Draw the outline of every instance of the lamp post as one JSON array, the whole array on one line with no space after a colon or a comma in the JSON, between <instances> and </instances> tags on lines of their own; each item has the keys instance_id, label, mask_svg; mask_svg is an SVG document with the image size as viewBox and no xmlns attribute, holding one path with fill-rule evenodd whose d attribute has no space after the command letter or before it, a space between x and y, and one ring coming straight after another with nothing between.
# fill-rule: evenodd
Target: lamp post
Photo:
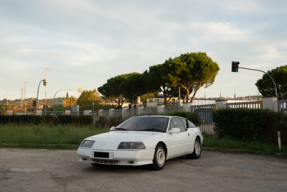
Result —
<instances>
[{"instance_id":1,"label":"lamp post","mask_svg":"<svg viewBox=\"0 0 287 192\"><path fill-rule=\"evenodd\" d=\"M46 116L46 112L47 108L46 110L47 106L47 101L46 97L47 89L47 70L51 69L50 68L46 68L45 71L45 83L46 81L45 88L45 114Z\"/></svg>"},{"instance_id":2,"label":"lamp post","mask_svg":"<svg viewBox=\"0 0 287 192\"><path fill-rule=\"evenodd\" d=\"M27 112L26 107L26 85L27 81L25 81L24 84L24 91L25 97L24 101L25 109L25 113L26 115L26 110Z\"/></svg>"},{"instance_id":3,"label":"lamp post","mask_svg":"<svg viewBox=\"0 0 287 192\"><path fill-rule=\"evenodd\" d=\"M45 79L44 79L40 81L38 87L37 94L36 107L36 112L37 114L38 106L38 98L40 85L42 81L45 81Z\"/></svg>"}]
</instances>

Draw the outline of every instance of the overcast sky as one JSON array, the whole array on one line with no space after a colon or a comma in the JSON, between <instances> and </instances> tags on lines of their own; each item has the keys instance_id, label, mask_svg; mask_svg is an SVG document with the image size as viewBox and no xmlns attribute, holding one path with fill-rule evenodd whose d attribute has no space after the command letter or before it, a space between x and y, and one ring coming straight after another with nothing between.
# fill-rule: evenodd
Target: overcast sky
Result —
<instances>
[{"instance_id":1,"label":"overcast sky","mask_svg":"<svg viewBox=\"0 0 287 192\"><path fill-rule=\"evenodd\" d=\"M254 68L267 71L283 65L287 65L287 0L253 0L179 0L175 1L167 0L162 1L140 0L135 1L66 0L0 0L0 98L19 99L22 88L26 80L26 97L36 97L39 81L45 78L45 68L50 68L47 72L47 98L53 98L55 93L61 89L76 89L81 86L84 90L91 90L102 85L110 78L122 74L134 72L141 73L153 65L163 63L166 59L175 57L188 52L206 52L221 68L213 85L205 89L201 88L195 97L203 97L205 93L207 97L218 97L219 95L233 97L235 92L237 96L255 95L258 93L255 82L262 77L263 73L239 69L239 73L231 73L231 61L240 61L240 67ZM43 99L45 95L45 89L42 84L40 88L39 99ZM62 97L66 95L66 91L58 92L57 96ZM70 91L68 95L79 96L76 91Z\"/></svg>"}]
</instances>

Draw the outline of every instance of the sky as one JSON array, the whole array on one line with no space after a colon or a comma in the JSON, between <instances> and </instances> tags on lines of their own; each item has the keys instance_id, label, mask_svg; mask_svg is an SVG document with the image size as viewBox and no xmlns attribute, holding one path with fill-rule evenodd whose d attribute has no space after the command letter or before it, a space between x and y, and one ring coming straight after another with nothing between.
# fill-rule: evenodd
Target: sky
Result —
<instances>
[{"instance_id":1,"label":"sky","mask_svg":"<svg viewBox=\"0 0 287 192\"><path fill-rule=\"evenodd\" d=\"M162 1L140 0L135 1L129 0L114 1L86 0L0 0L0 100L7 98L12 100L21 98L21 89L26 85L26 98L37 97L38 83L45 78L45 74L47 70L47 98L62 97L66 96L67 91L56 92L63 89L75 89L68 92L70 96L80 97L76 89L81 86L83 90L93 90L106 83L107 79L122 74L137 72L141 73L148 70L150 66L163 63L167 60L188 52L206 52L208 56L218 63L220 70L213 85L207 88L202 87L197 93L195 97L217 97L221 95L227 97L257 95L258 91L255 82L262 77L263 73L239 69L238 73L231 73L231 61L240 61L239 67L258 69L267 71L287 64L287 0L253 0L195 0L179 0L175 1L167 0ZM45 87L41 83L39 93L39 99L45 98Z\"/></svg>"}]
</instances>

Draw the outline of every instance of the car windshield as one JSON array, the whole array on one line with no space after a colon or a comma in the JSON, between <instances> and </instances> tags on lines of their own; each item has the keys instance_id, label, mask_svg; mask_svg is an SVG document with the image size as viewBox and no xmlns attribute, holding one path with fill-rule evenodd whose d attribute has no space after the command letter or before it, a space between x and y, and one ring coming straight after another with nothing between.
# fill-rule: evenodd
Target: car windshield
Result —
<instances>
[{"instance_id":1,"label":"car windshield","mask_svg":"<svg viewBox=\"0 0 287 192\"><path fill-rule=\"evenodd\" d=\"M167 117L132 117L119 125L115 128L116 130L133 131L143 131L162 132L166 132L166 129L168 124L169 118Z\"/></svg>"}]
</instances>

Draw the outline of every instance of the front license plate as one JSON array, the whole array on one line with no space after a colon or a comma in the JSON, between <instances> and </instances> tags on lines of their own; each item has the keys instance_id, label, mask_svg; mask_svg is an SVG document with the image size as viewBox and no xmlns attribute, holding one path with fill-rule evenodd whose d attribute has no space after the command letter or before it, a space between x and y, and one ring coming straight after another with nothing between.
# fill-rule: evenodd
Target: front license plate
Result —
<instances>
[{"instance_id":1,"label":"front license plate","mask_svg":"<svg viewBox=\"0 0 287 192\"><path fill-rule=\"evenodd\" d=\"M94 152L94 157L97 158L95 157L102 158L109 158L109 153L105 152Z\"/></svg>"}]
</instances>

